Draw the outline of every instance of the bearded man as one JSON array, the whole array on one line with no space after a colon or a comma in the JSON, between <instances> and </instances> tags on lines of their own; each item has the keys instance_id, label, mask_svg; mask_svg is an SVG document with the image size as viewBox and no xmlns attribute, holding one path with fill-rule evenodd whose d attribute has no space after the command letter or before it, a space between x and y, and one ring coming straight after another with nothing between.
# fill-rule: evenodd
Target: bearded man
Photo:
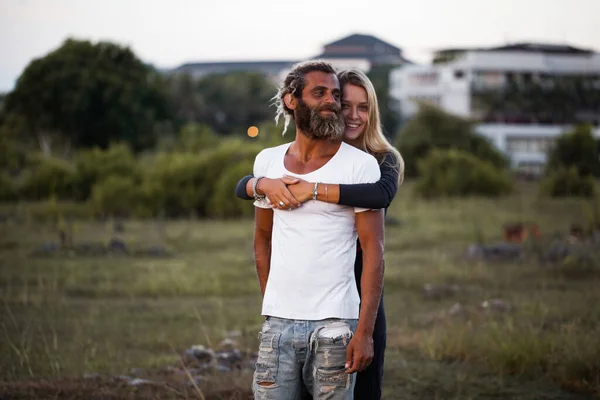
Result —
<instances>
[{"instance_id":1,"label":"bearded man","mask_svg":"<svg viewBox=\"0 0 600 400\"><path fill-rule=\"evenodd\" d=\"M259 352L253 379L253 391L256 399L300 399L306 391L315 399L352 399L356 372L367 367L373 356L372 335L383 281L383 211L354 208L316 200L319 182L346 184L373 183L380 179L380 169L375 157L342 142L344 124L341 109L341 89L335 70L329 63L310 61L293 66L275 98L279 112L286 118L284 133L291 118L296 124L296 136L293 142L261 151L255 159L254 170L255 223L254 246L255 261L260 288L263 295L262 314L266 317L260 335ZM272 207L267 199L255 189L261 177L277 178L284 175L294 176L316 183L313 192L313 200L292 211ZM362 302L361 306L354 276L357 235L363 251Z\"/></svg>"}]
</instances>

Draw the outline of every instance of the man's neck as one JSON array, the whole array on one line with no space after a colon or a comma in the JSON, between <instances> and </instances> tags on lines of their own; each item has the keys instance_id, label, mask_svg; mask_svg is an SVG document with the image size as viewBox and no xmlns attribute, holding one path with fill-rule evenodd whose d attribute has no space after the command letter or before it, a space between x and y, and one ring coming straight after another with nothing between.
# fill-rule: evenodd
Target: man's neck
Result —
<instances>
[{"instance_id":1,"label":"man's neck","mask_svg":"<svg viewBox=\"0 0 600 400\"><path fill-rule=\"evenodd\" d=\"M312 159L324 157L332 157L338 150L341 144L341 137L339 140L319 139L311 138L298 129L297 128L295 140L290 147L291 153L301 162L307 162Z\"/></svg>"}]
</instances>

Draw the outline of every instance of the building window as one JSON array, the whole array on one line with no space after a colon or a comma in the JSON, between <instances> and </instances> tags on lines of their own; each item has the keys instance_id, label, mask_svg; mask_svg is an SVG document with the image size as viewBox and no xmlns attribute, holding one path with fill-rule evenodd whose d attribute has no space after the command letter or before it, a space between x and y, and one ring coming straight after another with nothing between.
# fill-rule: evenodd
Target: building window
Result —
<instances>
[{"instance_id":1,"label":"building window","mask_svg":"<svg viewBox=\"0 0 600 400\"><path fill-rule=\"evenodd\" d=\"M476 89L497 89L502 87L506 84L507 78L504 73L500 72L484 71L486 72L481 71L474 74L473 84Z\"/></svg>"},{"instance_id":2,"label":"building window","mask_svg":"<svg viewBox=\"0 0 600 400\"><path fill-rule=\"evenodd\" d=\"M517 166L517 170L521 173L528 175L534 176L538 176L542 174L544 166L543 164L534 162L520 162Z\"/></svg>"},{"instance_id":3,"label":"building window","mask_svg":"<svg viewBox=\"0 0 600 400\"><path fill-rule=\"evenodd\" d=\"M438 82L439 77L437 72L428 72L426 73L419 73L411 74L408 79L410 84L415 86L419 86L436 85Z\"/></svg>"},{"instance_id":4,"label":"building window","mask_svg":"<svg viewBox=\"0 0 600 400\"><path fill-rule=\"evenodd\" d=\"M439 107L441 104L441 97L439 96L435 96L429 95L431 96L423 95L413 95L408 97L408 101L409 100L415 103L426 103L434 105Z\"/></svg>"},{"instance_id":5,"label":"building window","mask_svg":"<svg viewBox=\"0 0 600 400\"><path fill-rule=\"evenodd\" d=\"M527 137L519 136L517 137L508 137L506 145L507 151L510 153L547 153L551 149L554 144L555 139L552 137Z\"/></svg>"}]
</instances>

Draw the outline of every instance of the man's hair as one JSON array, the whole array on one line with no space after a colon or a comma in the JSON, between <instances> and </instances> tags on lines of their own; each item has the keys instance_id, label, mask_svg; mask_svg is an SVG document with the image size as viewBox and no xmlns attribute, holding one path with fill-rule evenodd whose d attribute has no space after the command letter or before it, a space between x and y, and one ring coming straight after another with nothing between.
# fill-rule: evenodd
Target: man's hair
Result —
<instances>
[{"instance_id":1,"label":"man's hair","mask_svg":"<svg viewBox=\"0 0 600 400\"><path fill-rule=\"evenodd\" d=\"M287 94L291 94L297 98L301 98L303 90L306 84L305 75L315 71L327 73L336 74L336 71L332 65L322 61L312 60L295 64L292 69L287 75L282 86L277 93L272 99L273 103L276 107L275 123L278 124L279 118L282 114L284 117L284 129L281 135L284 135L286 131L290 121L294 114L292 110L285 105L284 98Z\"/></svg>"}]
</instances>

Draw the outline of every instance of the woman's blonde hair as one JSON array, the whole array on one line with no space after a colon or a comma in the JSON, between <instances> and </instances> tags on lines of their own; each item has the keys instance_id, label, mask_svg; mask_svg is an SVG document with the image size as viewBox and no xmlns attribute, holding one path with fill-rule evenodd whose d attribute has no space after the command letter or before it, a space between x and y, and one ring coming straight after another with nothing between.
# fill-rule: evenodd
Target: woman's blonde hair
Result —
<instances>
[{"instance_id":1,"label":"woman's blonde hair","mask_svg":"<svg viewBox=\"0 0 600 400\"><path fill-rule=\"evenodd\" d=\"M391 166L399 170L399 184L403 182L404 176L404 161L399 151L393 146L390 143L383 133L380 118L377 96L373 85L369 78L362 71L354 69L341 71L338 76L342 90L347 83L365 89L367 95L368 109L368 120L363 134L359 139L359 147L364 151L376 157L380 163L384 162L386 154L390 153L393 159Z\"/></svg>"}]
</instances>

